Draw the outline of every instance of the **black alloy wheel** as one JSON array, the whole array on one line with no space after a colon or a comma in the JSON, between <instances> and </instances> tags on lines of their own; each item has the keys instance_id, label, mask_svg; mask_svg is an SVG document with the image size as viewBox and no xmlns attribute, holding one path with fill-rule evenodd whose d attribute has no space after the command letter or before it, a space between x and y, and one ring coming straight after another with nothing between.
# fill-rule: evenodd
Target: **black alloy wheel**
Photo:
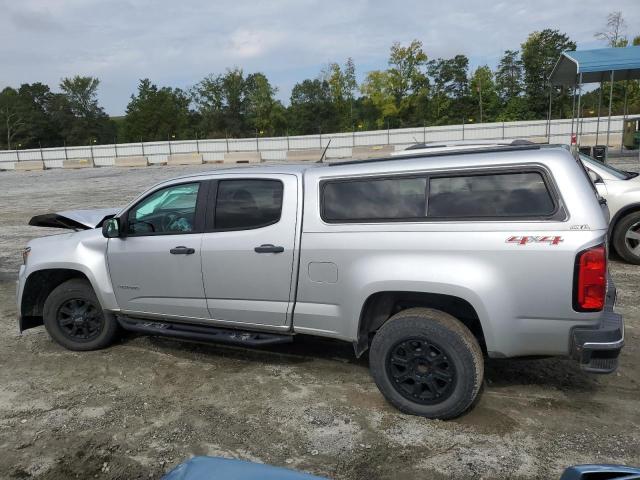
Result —
<instances>
[{"instance_id":1,"label":"black alloy wheel","mask_svg":"<svg viewBox=\"0 0 640 480\"><path fill-rule=\"evenodd\" d=\"M387 358L387 370L393 386L402 396L414 402L425 405L439 403L447 399L451 394L456 381L456 372L454 364L450 361L446 351L441 347L425 338L418 337L400 341L391 350Z\"/></svg>"}]
</instances>

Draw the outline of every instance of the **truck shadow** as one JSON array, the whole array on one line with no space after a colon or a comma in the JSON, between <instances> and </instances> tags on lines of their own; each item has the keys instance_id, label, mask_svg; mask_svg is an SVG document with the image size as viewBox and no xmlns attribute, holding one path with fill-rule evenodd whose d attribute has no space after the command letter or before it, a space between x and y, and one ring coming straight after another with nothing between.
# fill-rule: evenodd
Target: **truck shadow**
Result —
<instances>
[{"instance_id":1,"label":"truck shadow","mask_svg":"<svg viewBox=\"0 0 640 480\"><path fill-rule=\"evenodd\" d=\"M161 337L142 337L127 333L122 340L124 344L134 341L148 342L149 346L178 357L196 361L204 357L213 361L218 357L270 365L293 365L319 361L325 361L357 366L368 369L368 352L364 353L360 358L356 358L351 344L335 340L301 335L296 336L292 343L256 348L210 343L201 343ZM485 359L485 386L492 389L499 389L516 386L537 386L575 392L592 392L598 388L598 382L595 376L583 372L575 362L564 358L531 358L515 359Z\"/></svg>"},{"instance_id":2,"label":"truck shadow","mask_svg":"<svg viewBox=\"0 0 640 480\"><path fill-rule=\"evenodd\" d=\"M494 389L516 386L537 386L575 392L591 392L597 389L598 383L595 376L582 371L576 363L570 359L559 357L532 359L527 358L499 359L486 359L485 364L485 382L488 387Z\"/></svg>"},{"instance_id":3,"label":"truck shadow","mask_svg":"<svg viewBox=\"0 0 640 480\"><path fill-rule=\"evenodd\" d=\"M330 339L301 335L297 335L292 343L260 347L248 347L218 343L210 343L181 340L164 337L144 337L126 332L121 341L126 344L135 339L149 342L152 346L165 351L170 351L172 355L194 360L196 356L203 355L213 358L218 357L270 364L279 364L283 365L300 364L320 360L325 360L345 364L350 364L368 366L368 359L365 353L359 360L355 357L352 345L348 343Z\"/></svg>"}]
</instances>

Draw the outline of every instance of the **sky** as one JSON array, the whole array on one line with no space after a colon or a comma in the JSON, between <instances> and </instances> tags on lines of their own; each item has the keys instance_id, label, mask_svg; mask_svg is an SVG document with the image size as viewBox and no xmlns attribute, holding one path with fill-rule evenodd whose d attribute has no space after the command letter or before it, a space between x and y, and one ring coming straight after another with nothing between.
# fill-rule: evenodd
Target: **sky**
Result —
<instances>
[{"instance_id":1,"label":"sky","mask_svg":"<svg viewBox=\"0 0 640 480\"><path fill-rule=\"evenodd\" d=\"M61 78L76 75L88 75L100 78L99 100L109 115L122 115L141 78L148 78L158 85L188 88L209 74L223 73L227 68L240 67L247 73L262 71L278 89L277 97L287 104L293 86L306 78L316 78L323 67L332 62L343 63L349 56L354 59L359 81L371 70L386 68L390 45L396 41L407 45L413 38L421 41L429 58L448 57L461 53L469 57L472 68L485 64L495 67L505 49L517 49L530 32L550 27L564 32L582 48L595 48L605 45L593 35L604 28L608 12L622 11L630 38L640 33L640 0L531 0L527 1L415 0L273 0L269 1L219 0L0 0L0 88L35 82L47 83L56 91Z\"/></svg>"}]
</instances>

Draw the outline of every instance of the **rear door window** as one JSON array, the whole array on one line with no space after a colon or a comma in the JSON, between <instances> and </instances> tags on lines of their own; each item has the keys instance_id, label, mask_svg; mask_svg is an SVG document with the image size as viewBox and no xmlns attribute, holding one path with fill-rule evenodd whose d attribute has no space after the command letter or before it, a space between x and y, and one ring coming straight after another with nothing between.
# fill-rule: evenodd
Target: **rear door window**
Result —
<instances>
[{"instance_id":1,"label":"rear door window","mask_svg":"<svg viewBox=\"0 0 640 480\"><path fill-rule=\"evenodd\" d=\"M222 180L218 182L217 196L215 210L214 226L215 230L239 230L259 228L277 223L280 219L282 207L283 191L283 184L280 180L260 179L240 179L236 180Z\"/></svg>"},{"instance_id":2,"label":"rear door window","mask_svg":"<svg viewBox=\"0 0 640 480\"><path fill-rule=\"evenodd\" d=\"M445 218L519 217L545 217L553 214L555 210L555 204L541 173L537 172L512 173L432 177L429 184L428 217Z\"/></svg>"}]
</instances>

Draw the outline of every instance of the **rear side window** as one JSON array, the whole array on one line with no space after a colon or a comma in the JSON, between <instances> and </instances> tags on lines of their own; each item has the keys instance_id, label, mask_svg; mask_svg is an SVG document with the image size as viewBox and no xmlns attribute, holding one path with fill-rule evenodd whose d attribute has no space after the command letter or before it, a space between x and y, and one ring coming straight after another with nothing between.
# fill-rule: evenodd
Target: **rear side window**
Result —
<instances>
[{"instance_id":1,"label":"rear side window","mask_svg":"<svg viewBox=\"0 0 640 480\"><path fill-rule=\"evenodd\" d=\"M323 218L330 222L377 220L391 220L424 218L426 211L426 178L398 178L394 179L379 179L329 182L324 185L323 194Z\"/></svg>"},{"instance_id":2,"label":"rear side window","mask_svg":"<svg viewBox=\"0 0 640 480\"><path fill-rule=\"evenodd\" d=\"M330 181L322 186L322 218L329 223L352 222L408 221L422 221L430 219L464 218L472 220L504 217L525 218L551 216L555 211L556 205L541 172L518 172L487 174L386 178Z\"/></svg>"},{"instance_id":3,"label":"rear side window","mask_svg":"<svg viewBox=\"0 0 640 480\"><path fill-rule=\"evenodd\" d=\"M541 173L536 172L514 173L442 177L435 177L430 179L428 204L428 217L434 217L459 218L464 217L534 217L551 215L556 208Z\"/></svg>"},{"instance_id":4,"label":"rear side window","mask_svg":"<svg viewBox=\"0 0 640 480\"><path fill-rule=\"evenodd\" d=\"M218 185L214 224L215 230L231 230L254 229L277 223L281 215L283 192L283 184L277 180L249 179L240 179L238 180L221 180Z\"/></svg>"}]
</instances>

